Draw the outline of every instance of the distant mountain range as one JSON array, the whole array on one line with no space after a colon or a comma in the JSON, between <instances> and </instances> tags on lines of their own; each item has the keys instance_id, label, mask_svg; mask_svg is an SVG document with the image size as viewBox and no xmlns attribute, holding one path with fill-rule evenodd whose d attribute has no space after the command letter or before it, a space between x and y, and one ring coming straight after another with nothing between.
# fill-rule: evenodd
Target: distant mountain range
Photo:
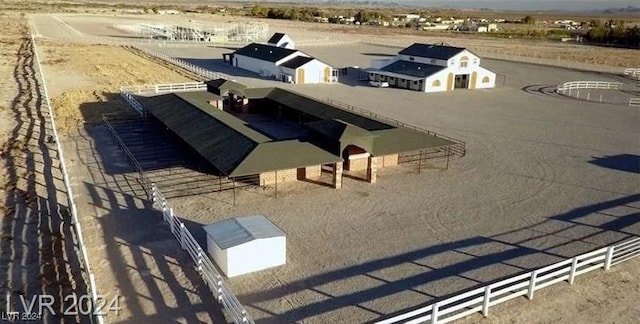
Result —
<instances>
[{"instance_id":1,"label":"distant mountain range","mask_svg":"<svg viewBox=\"0 0 640 324\"><path fill-rule=\"evenodd\" d=\"M612 14L640 14L640 7L632 6L627 6L629 7L621 8L609 8L602 11L603 13Z\"/></svg>"},{"instance_id":2,"label":"distant mountain range","mask_svg":"<svg viewBox=\"0 0 640 324\"><path fill-rule=\"evenodd\" d=\"M348 5L350 4L363 6L392 7L396 6L432 8L469 9L512 10L541 11L557 10L566 11L596 12L619 13L638 13L637 0L608 0L604 1L590 0L262 0L258 1L252 0L238 0L238 2L271 3L281 2L336 5Z\"/></svg>"}]
</instances>

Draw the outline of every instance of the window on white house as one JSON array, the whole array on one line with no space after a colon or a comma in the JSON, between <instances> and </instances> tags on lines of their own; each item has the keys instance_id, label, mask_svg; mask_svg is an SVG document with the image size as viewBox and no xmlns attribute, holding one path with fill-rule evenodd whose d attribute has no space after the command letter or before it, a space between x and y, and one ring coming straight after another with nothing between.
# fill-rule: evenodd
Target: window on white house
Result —
<instances>
[{"instance_id":1,"label":"window on white house","mask_svg":"<svg viewBox=\"0 0 640 324\"><path fill-rule=\"evenodd\" d=\"M460 67L462 68L466 68L468 66L468 62L466 61L461 61L460 63Z\"/></svg>"}]
</instances>

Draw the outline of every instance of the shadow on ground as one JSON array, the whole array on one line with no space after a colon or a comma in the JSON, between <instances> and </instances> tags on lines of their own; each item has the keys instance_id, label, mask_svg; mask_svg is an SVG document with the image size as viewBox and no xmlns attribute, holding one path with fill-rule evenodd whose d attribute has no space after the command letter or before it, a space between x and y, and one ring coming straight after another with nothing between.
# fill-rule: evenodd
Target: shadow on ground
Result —
<instances>
[{"instance_id":1,"label":"shadow on ground","mask_svg":"<svg viewBox=\"0 0 640 324\"><path fill-rule=\"evenodd\" d=\"M628 172L635 173L640 173L640 156L632 154L621 154L617 155L598 157L594 157L589 163L605 168Z\"/></svg>"},{"instance_id":2,"label":"shadow on ground","mask_svg":"<svg viewBox=\"0 0 640 324\"><path fill-rule=\"evenodd\" d=\"M276 288L239 296L239 300L249 307L254 307L270 314L270 318L256 321L256 323L284 323L299 322L312 317L344 308L361 308L375 315L376 321L403 313L449 297L429 290L428 284L455 277L473 282L467 289L471 290L501 279L506 276L526 272L608 245L640 235L640 193L582 207L560 215L551 216L545 221L515 230L488 237L479 236L458 241L448 242L411 251L387 258L372 261L290 282ZM384 298L393 298L397 294L409 291L421 294L428 303L388 314L371 307L373 301ZM278 300L305 290L323 294L326 298L279 313L261 308L260 304L269 300ZM325 287L330 283L354 278L360 276L379 280L379 284L374 287L339 295L332 295ZM379 277L379 272L403 264L411 264L424 268L420 273L394 280L386 280ZM456 253L462 261L435 265L435 260L444 254Z\"/></svg>"}]
</instances>

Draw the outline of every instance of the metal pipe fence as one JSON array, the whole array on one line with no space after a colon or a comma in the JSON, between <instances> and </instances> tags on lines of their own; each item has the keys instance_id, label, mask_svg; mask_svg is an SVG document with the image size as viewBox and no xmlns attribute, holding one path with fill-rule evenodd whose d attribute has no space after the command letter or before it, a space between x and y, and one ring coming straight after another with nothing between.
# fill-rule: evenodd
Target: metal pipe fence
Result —
<instances>
[{"instance_id":1,"label":"metal pipe fence","mask_svg":"<svg viewBox=\"0 0 640 324\"><path fill-rule=\"evenodd\" d=\"M490 307L524 295L529 299L533 299L535 291L563 281L573 284L577 276L599 269L609 270L613 266L640 255L640 236L623 242L570 258L551 265L518 275L478 288L474 289L397 316L376 322L378 324L402 323L407 324L428 323L437 324L448 323L479 312L488 317Z\"/></svg>"},{"instance_id":2,"label":"metal pipe fence","mask_svg":"<svg viewBox=\"0 0 640 324\"><path fill-rule=\"evenodd\" d=\"M186 250L192 258L196 265L198 272L220 304L222 304L230 316L236 324L244 323L249 324L254 324L254 322L249 316L246 310L238 300L227 285L209 257L185 226L175 214L164 196L155 184L145 175L144 171L135 157L122 140L109 120L108 115L103 115L103 121L109 132L138 174L138 180L147 195L148 200L152 202L153 207L161 211L163 216L163 220L169 224L172 234L176 237L182 248ZM234 191L235 189L235 179L234 181Z\"/></svg>"},{"instance_id":3,"label":"metal pipe fence","mask_svg":"<svg viewBox=\"0 0 640 324\"><path fill-rule=\"evenodd\" d=\"M82 274L84 279L87 283L88 293L91 297L91 310L90 315L92 322L100 324L104 323L104 319L103 315L98 307L98 297L94 274L91 270L88 254L83 238L81 225L78 219L77 207L73 198L74 196L67 167L65 163L64 154L58 134L55 122L55 115L50 102L43 72L40 62L38 51L34 35L32 33L30 36L33 54L36 61L35 76L39 83L39 87L38 91L40 91L45 100L43 102L48 112L52 130L58 154L59 166L62 173L70 212L72 219L72 228L75 232L77 239L77 245L80 261L84 268Z\"/></svg>"},{"instance_id":4,"label":"metal pipe fence","mask_svg":"<svg viewBox=\"0 0 640 324\"><path fill-rule=\"evenodd\" d=\"M166 54L143 47L139 47L133 46L138 50L147 54L170 63L176 66L183 68L196 74L200 76L202 80L223 79L232 79L227 75L212 71L182 60L172 57Z\"/></svg>"}]
</instances>

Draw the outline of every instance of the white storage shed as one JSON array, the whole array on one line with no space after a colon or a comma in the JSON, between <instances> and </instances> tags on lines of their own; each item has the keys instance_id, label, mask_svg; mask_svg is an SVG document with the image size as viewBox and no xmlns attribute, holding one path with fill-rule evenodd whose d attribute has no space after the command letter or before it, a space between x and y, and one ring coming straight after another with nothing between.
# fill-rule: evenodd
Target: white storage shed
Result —
<instances>
[{"instance_id":1,"label":"white storage shed","mask_svg":"<svg viewBox=\"0 0 640 324\"><path fill-rule=\"evenodd\" d=\"M207 250L221 271L228 277L233 277L277 266L286 264L286 234L263 215L232 218L204 226L207 238Z\"/></svg>"}]
</instances>

